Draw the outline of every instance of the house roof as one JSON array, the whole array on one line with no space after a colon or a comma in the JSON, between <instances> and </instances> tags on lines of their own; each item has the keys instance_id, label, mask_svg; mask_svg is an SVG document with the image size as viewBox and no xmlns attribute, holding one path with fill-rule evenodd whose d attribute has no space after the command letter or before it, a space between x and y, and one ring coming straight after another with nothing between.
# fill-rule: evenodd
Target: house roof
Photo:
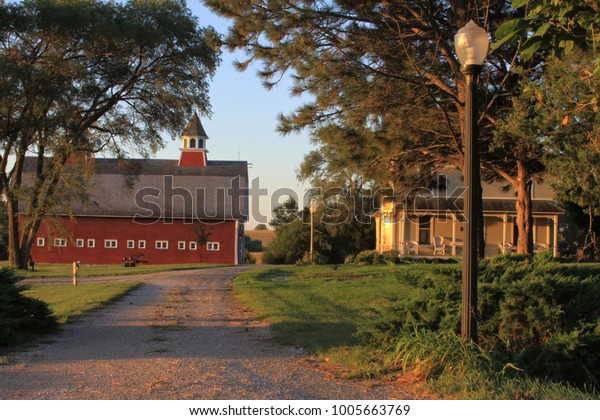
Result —
<instances>
[{"instance_id":1,"label":"house roof","mask_svg":"<svg viewBox=\"0 0 600 420\"><path fill-rule=\"evenodd\" d=\"M195 112L194 115L186 127L182 135L188 137L196 137L205 139L209 139L201 123L200 119Z\"/></svg>"},{"instance_id":2,"label":"house roof","mask_svg":"<svg viewBox=\"0 0 600 420\"><path fill-rule=\"evenodd\" d=\"M462 211L463 207L463 198L442 198L438 197L429 199L425 197L418 197L410 207L416 210L436 211L444 212L449 211ZM500 199L484 198L482 204L484 213L516 213L516 199ZM564 210L557 206L553 200L532 200L532 212L538 214L563 214Z\"/></svg>"},{"instance_id":3,"label":"house roof","mask_svg":"<svg viewBox=\"0 0 600 420\"><path fill-rule=\"evenodd\" d=\"M239 219L247 220L248 210L248 184L247 163L242 161L208 161L206 167L178 167L178 160L144 159L94 159L95 171L88 189L89 198L85 203L77 202L67 203L75 216L133 217L142 218L210 219L227 220ZM25 173L34 173L37 162L37 157L26 157L24 169ZM65 213L57 210L57 214Z\"/></svg>"},{"instance_id":4,"label":"house roof","mask_svg":"<svg viewBox=\"0 0 600 420\"><path fill-rule=\"evenodd\" d=\"M440 213L451 212L462 212L464 203L462 198L451 198L435 197L429 198L421 196L411 201L399 203L396 203L396 209L402 209L406 208L407 211L416 213L419 212ZM495 213L504 214L516 214L516 199L500 199L484 198L482 203L483 207L483 212L489 214ZM563 214L566 212L561 208L552 200L546 200L534 199L532 202L532 213L540 215L554 215ZM372 215L379 215L379 210Z\"/></svg>"}]
</instances>

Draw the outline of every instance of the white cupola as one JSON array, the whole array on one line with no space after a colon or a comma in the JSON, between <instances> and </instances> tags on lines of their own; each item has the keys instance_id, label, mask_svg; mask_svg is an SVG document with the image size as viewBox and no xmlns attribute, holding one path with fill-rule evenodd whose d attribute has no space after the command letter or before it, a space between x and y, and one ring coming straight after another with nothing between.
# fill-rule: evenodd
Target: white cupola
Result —
<instances>
[{"instance_id":1,"label":"white cupola","mask_svg":"<svg viewBox=\"0 0 600 420\"><path fill-rule=\"evenodd\" d=\"M206 166L207 160L207 155L206 143L208 137L196 112L195 113L182 134L182 147L180 148L181 154L179 162L179 166L193 166L202 167Z\"/></svg>"}]
</instances>

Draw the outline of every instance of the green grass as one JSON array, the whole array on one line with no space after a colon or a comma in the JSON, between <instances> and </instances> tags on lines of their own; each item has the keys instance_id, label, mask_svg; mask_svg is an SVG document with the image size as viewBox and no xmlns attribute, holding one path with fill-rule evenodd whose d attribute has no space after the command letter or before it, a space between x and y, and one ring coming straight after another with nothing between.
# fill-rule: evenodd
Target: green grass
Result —
<instances>
[{"instance_id":1,"label":"green grass","mask_svg":"<svg viewBox=\"0 0 600 420\"><path fill-rule=\"evenodd\" d=\"M261 315L272 327L275 339L281 343L304 348L310 352L328 360L331 365L339 367L350 377L367 377L381 374L386 371L385 364L373 355L373 349L363 345L355 335L359 322L374 317L376 310L389 303L390 299L399 298L409 293L413 287L403 280L405 275L427 275L443 281L443 277L436 273L436 266L431 264L410 264L399 268L395 266L313 266L256 270L243 273L234 280L234 291L241 302Z\"/></svg>"},{"instance_id":2,"label":"green grass","mask_svg":"<svg viewBox=\"0 0 600 420\"><path fill-rule=\"evenodd\" d=\"M459 264L408 264L402 265L354 266L350 265L336 266L285 267L250 271L241 274L234 280L234 291L239 301L256 312L272 326L275 341L304 348L319 359L324 367L349 378L401 375L412 380L418 390L444 398L485 399L533 398L542 399L580 399L600 397L595 391L583 390L565 384L527 377L504 360L476 346L468 346L453 333L427 333L405 336L383 345L361 340L357 334L364 326L384 322L380 317L392 303L415 296L423 290L417 290L417 278L421 287L428 282L448 282L452 271L460 270Z\"/></svg>"},{"instance_id":3,"label":"green grass","mask_svg":"<svg viewBox=\"0 0 600 420\"><path fill-rule=\"evenodd\" d=\"M169 271L187 270L192 269L222 266L218 264L176 264L154 265L147 265L143 264L136 267L125 267L122 265L90 265L82 264L77 275L81 278L100 276L118 276L140 274L145 274ZM36 271L24 270L18 269L14 270L19 277L28 278L72 277L72 266L69 264L35 264ZM8 262L2 262L1 267L8 267Z\"/></svg>"},{"instance_id":4,"label":"green grass","mask_svg":"<svg viewBox=\"0 0 600 420\"><path fill-rule=\"evenodd\" d=\"M69 285L36 285L23 292L24 295L41 300L47 303L53 314L61 325L75 320L87 311L103 307L138 287L139 283L135 282L107 282L105 283L95 283L81 284L76 287Z\"/></svg>"}]
</instances>

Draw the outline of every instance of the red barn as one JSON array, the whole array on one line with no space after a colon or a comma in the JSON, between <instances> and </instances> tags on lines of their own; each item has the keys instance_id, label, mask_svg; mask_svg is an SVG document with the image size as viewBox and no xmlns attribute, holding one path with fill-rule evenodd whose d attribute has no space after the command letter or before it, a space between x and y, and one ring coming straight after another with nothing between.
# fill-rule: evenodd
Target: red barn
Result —
<instances>
[{"instance_id":1,"label":"red barn","mask_svg":"<svg viewBox=\"0 0 600 420\"><path fill-rule=\"evenodd\" d=\"M206 146L207 137L199 117L195 114L182 135L181 156L179 160L139 159L93 159L94 172L88 189L89 199L82 203L73 203L71 215L55 214L43 221L31 251L32 259L38 263L70 263L78 260L86 264L117 264L128 258L135 257L153 264L182 263L213 263L236 264L243 262L244 240L244 224L247 220L247 190L248 186L247 163L240 161L208 161ZM38 158L29 156L25 163L25 172L34 173Z\"/></svg>"}]
</instances>

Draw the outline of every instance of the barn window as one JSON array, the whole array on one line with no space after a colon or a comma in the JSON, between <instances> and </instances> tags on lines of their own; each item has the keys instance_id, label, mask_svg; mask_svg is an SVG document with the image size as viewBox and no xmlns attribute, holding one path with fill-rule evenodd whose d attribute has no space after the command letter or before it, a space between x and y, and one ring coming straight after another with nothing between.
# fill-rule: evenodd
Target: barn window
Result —
<instances>
[{"instance_id":1,"label":"barn window","mask_svg":"<svg viewBox=\"0 0 600 420\"><path fill-rule=\"evenodd\" d=\"M139 240L138 243L138 248L141 249L145 249L146 247L146 241L144 240Z\"/></svg>"},{"instance_id":2,"label":"barn window","mask_svg":"<svg viewBox=\"0 0 600 420\"><path fill-rule=\"evenodd\" d=\"M105 239L104 246L106 248L118 248L118 241L116 240L107 239L106 241Z\"/></svg>"},{"instance_id":3,"label":"barn window","mask_svg":"<svg viewBox=\"0 0 600 420\"><path fill-rule=\"evenodd\" d=\"M197 250L197 242L191 241L189 243L189 250Z\"/></svg>"},{"instance_id":4,"label":"barn window","mask_svg":"<svg viewBox=\"0 0 600 420\"><path fill-rule=\"evenodd\" d=\"M135 240L128 240L127 243L127 248L129 249L131 249L135 248Z\"/></svg>"},{"instance_id":5,"label":"barn window","mask_svg":"<svg viewBox=\"0 0 600 420\"><path fill-rule=\"evenodd\" d=\"M186 248L186 242L184 241L178 241L178 250L185 250Z\"/></svg>"},{"instance_id":6,"label":"barn window","mask_svg":"<svg viewBox=\"0 0 600 420\"><path fill-rule=\"evenodd\" d=\"M85 243L84 239L76 239L76 247L79 248L83 248Z\"/></svg>"},{"instance_id":7,"label":"barn window","mask_svg":"<svg viewBox=\"0 0 600 420\"><path fill-rule=\"evenodd\" d=\"M158 249L168 249L168 241L162 240L158 240L156 241L155 242L155 248Z\"/></svg>"},{"instance_id":8,"label":"barn window","mask_svg":"<svg viewBox=\"0 0 600 420\"><path fill-rule=\"evenodd\" d=\"M43 237L38 237L37 240L37 246L40 246L41 247L45 245L45 238Z\"/></svg>"},{"instance_id":9,"label":"barn window","mask_svg":"<svg viewBox=\"0 0 600 420\"><path fill-rule=\"evenodd\" d=\"M220 247L220 242L208 242L207 245L207 250L210 251L219 251Z\"/></svg>"},{"instance_id":10,"label":"barn window","mask_svg":"<svg viewBox=\"0 0 600 420\"><path fill-rule=\"evenodd\" d=\"M95 248L95 239L88 239L87 244L88 248Z\"/></svg>"},{"instance_id":11,"label":"barn window","mask_svg":"<svg viewBox=\"0 0 600 420\"><path fill-rule=\"evenodd\" d=\"M67 242L65 238L55 238L53 241L53 245L56 247L65 247L67 246Z\"/></svg>"}]
</instances>

